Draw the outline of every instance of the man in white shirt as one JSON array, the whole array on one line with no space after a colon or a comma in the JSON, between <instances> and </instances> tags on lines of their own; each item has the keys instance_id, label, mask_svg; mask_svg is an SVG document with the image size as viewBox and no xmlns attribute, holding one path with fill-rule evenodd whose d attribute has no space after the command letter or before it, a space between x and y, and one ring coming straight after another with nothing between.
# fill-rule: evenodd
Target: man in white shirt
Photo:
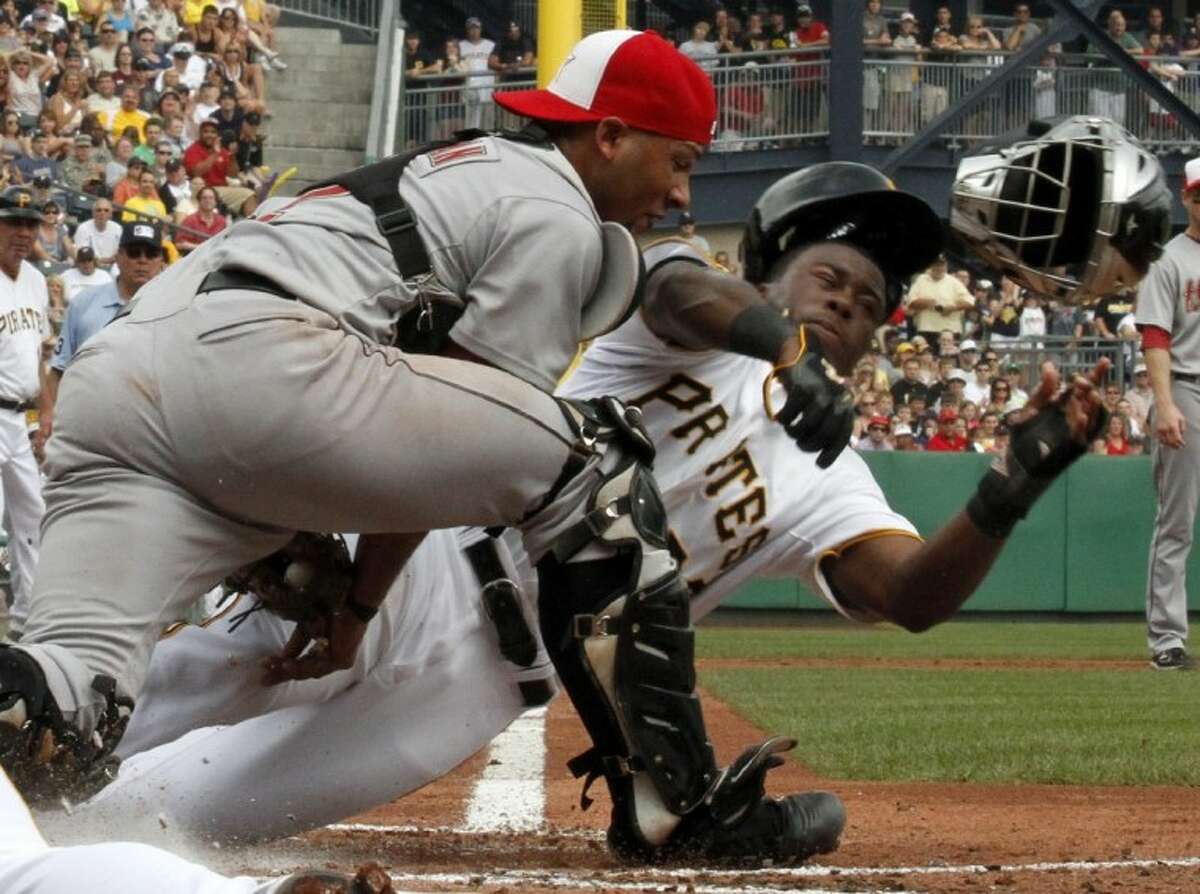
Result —
<instances>
[{"instance_id":1,"label":"man in white shirt","mask_svg":"<svg viewBox=\"0 0 1200 894\"><path fill-rule=\"evenodd\" d=\"M98 198L93 208L93 219L81 223L77 229L74 240L78 250L87 247L93 249L97 265L106 270L111 266L115 259L119 245L122 229L121 225L112 220L112 203L108 198Z\"/></svg>"},{"instance_id":2,"label":"man in white shirt","mask_svg":"<svg viewBox=\"0 0 1200 894\"><path fill-rule=\"evenodd\" d=\"M928 270L917 277L910 288L905 303L906 314L914 318L917 331L927 339L931 345L939 343L938 335L946 330L956 335L962 335L964 312L974 306L974 298L957 277L948 276L948 265L944 256L940 256Z\"/></svg>"},{"instance_id":3,"label":"man in white shirt","mask_svg":"<svg viewBox=\"0 0 1200 894\"><path fill-rule=\"evenodd\" d=\"M986 405L990 398L992 367L990 362L986 360L979 360L975 365L973 371L975 376L974 381L966 383L963 393L965 399L980 406Z\"/></svg>"},{"instance_id":4,"label":"man in white shirt","mask_svg":"<svg viewBox=\"0 0 1200 894\"><path fill-rule=\"evenodd\" d=\"M116 29L110 21L102 21L98 29L99 37L97 44L88 50L88 55L97 72L114 71L116 67L115 56L121 44L117 38Z\"/></svg>"},{"instance_id":5,"label":"man in white shirt","mask_svg":"<svg viewBox=\"0 0 1200 894\"><path fill-rule=\"evenodd\" d=\"M717 59L718 52L716 44L708 40L710 28L709 23L705 21L698 21L693 26L691 33L691 39L679 45L679 51L690 57L705 70L715 69L719 63Z\"/></svg>"},{"instance_id":6,"label":"man in white shirt","mask_svg":"<svg viewBox=\"0 0 1200 894\"><path fill-rule=\"evenodd\" d=\"M64 284L66 301L70 303L79 292L92 287L106 284L112 282L112 275L107 271L97 267L95 250L89 245L77 248L74 267L62 273L61 278Z\"/></svg>"},{"instance_id":7,"label":"man in white shirt","mask_svg":"<svg viewBox=\"0 0 1200 894\"><path fill-rule=\"evenodd\" d=\"M120 97L115 94L115 81L111 71L102 69L96 80L96 90L87 97L87 108L90 113L102 113L110 116L120 109L121 103Z\"/></svg>"},{"instance_id":8,"label":"man in white shirt","mask_svg":"<svg viewBox=\"0 0 1200 894\"><path fill-rule=\"evenodd\" d=\"M467 19L465 27L466 37L459 40L460 55L465 64L468 75L464 91L465 127L488 129L494 126L494 109L491 104L491 100L495 78L489 66L489 59L495 48L494 42L482 37L482 24L480 19L473 17Z\"/></svg>"},{"instance_id":9,"label":"man in white shirt","mask_svg":"<svg viewBox=\"0 0 1200 894\"><path fill-rule=\"evenodd\" d=\"M195 54L193 44L185 42L180 42L173 45L170 51L173 61L173 67L179 74L181 83L191 90L196 90L204 83L207 72L207 65L203 57ZM161 93L164 88L165 69L156 76L155 89Z\"/></svg>"}]
</instances>

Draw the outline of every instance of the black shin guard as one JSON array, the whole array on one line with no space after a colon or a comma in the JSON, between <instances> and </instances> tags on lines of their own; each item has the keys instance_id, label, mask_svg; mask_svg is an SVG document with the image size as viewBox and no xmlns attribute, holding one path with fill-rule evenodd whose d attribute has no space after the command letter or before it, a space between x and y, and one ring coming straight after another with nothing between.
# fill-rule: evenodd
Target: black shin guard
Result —
<instances>
[{"instance_id":1,"label":"black shin guard","mask_svg":"<svg viewBox=\"0 0 1200 894\"><path fill-rule=\"evenodd\" d=\"M665 842L684 815L701 804L718 773L695 691L693 640L688 592L667 549L665 512L656 487L639 454L644 442L634 439L631 450L620 436L627 425L637 425L615 401L588 405L582 435L588 445L599 443L625 452L593 490L585 519L562 535L538 565L540 622L544 641L562 681L595 745L571 764L577 775L605 776L615 805L610 840L616 850L632 855L651 852Z\"/></svg>"}]
</instances>

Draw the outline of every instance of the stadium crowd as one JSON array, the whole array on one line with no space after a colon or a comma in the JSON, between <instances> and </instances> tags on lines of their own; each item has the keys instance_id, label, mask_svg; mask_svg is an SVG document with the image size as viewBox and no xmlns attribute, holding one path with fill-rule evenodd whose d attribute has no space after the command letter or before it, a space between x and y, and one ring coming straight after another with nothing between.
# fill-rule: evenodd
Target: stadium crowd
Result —
<instances>
[{"instance_id":1,"label":"stadium crowd","mask_svg":"<svg viewBox=\"0 0 1200 894\"><path fill-rule=\"evenodd\" d=\"M44 210L33 258L51 278L52 318L59 320L78 285L96 285L109 277L124 226L137 219L155 220L168 234L162 245L168 262L223 229L230 219L250 214L275 183L263 162L263 121L271 116L266 97L269 74L287 69L274 44L279 8L261 0L111 0L3 0L0 11L0 187L28 184Z\"/></svg>"},{"instance_id":2,"label":"stadium crowd","mask_svg":"<svg viewBox=\"0 0 1200 894\"><path fill-rule=\"evenodd\" d=\"M656 29L711 74L719 96L720 114L717 150L745 149L744 138L781 144L824 132L827 113L829 27L805 3L766 4L730 1L703 18ZM932 21L921 21L906 8L869 0L862 24L867 56L863 89L865 127L872 141L894 143L947 109L1010 56L1041 35L1051 22L1034 18L1032 3L1014 0L1010 16L955 16L949 6L936 6ZM508 82L532 80L537 48L518 22L509 22L503 35L487 35L480 20L472 17L459 34L425 32L417 23L407 43L408 135L411 143L447 135L459 126L490 126L495 123L489 97ZM1084 113L1108 116L1152 139L1173 140L1175 121L1165 109L1129 86L1129 82L1081 39L1066 45L1054 44L1033 67L1009 83L1000 95L983 100L960 128L969 139L1003 132L1036 117ZM1200 24L1191 18L1171 22L1160 5L1147 5L1135 21L1106 4L1098 17L1113 39L1186 102L1200 101Z\"/></svg>"}]
</instances>

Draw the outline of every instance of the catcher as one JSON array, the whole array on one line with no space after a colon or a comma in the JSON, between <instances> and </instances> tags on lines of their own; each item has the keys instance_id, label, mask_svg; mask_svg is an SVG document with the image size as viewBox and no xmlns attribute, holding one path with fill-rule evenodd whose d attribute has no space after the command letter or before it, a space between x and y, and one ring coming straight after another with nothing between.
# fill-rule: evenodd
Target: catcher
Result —
<instances>
[{"instance_id":1,"label":"catcher","mask_svg":"<svg viewBox=\"0 0 1200 894\"><path fill-rule=\"evenodd\" d=\"M841 387L826 375L824 360L843 373L853 368L879 321L896 305L899 284L941 250L940 225L930 209L865 166L832 163L789 175L763 194L746 228L743 258L753 285L713 268L685 244L670 240L648 250L648 297L642 312L593 346L565 390L574 395L613 390L638 406L660 453L673 461L659 472L694 598L692 617L703 616L751 576L799 577L848 617L891 620L917 632L951 617L987 572L1011 531L1045 489L1080 454L1103 421L1095 384L1105 368L1063 387L1048 370L1027 411L1015 420L1010 454L986 474L964 511L926 543L886 503L858 455L808 456L793 442L811 435L788 414L787 391L800 376L819 383L829 408L840 406ZM471 593L472 565L442 537L438 556L431 540L414 556L414 575L389 602L400 617L372 626L364 660L342 679L255 690L228 664L271 653L289 634L277 619L259 613L231 636L221 625L183 630L161 645L127 739L131 751L121 778L82 811L99 818L133 816L149 798L174 821L202 833L236 837L278 836L335 820L416 789L483 745L526 707L522 685L544 668L513 672ZM1095 141L1083 130L1066 128L992 158L994 179L1027 175L1026 153L1050 148L1115 156L1092 161L1149 172L1138 191L1098 194L1117 216L1161 233L1154 159L1126 140ZM836 844L843 817L833 796L810 792L804 803L812 816L807 843L816 852ZM1083 271L1109 269L1116 248L1105 234L1076 242ZM430 616L425 589L445 586L458 592L458 613ZM767 419L760 388L765 379L781 380L779 419ZM787 853L771 829L758 829L757 855L774 858ZM1156 249L1152 238L1142 252L1115 259L1137 270ZM323 772L330 749L343 757L336 782ZM1020 240L1021 232L997 230L997 239ZM504 576L519 578L506 562Z\"/></svg>"}]
</instances>

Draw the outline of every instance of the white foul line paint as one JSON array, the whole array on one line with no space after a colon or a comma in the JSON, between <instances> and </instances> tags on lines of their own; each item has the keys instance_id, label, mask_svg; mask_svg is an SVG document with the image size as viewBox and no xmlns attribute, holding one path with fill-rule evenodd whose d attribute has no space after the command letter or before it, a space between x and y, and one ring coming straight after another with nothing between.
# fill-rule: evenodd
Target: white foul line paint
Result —
<instances>
[{"instance_id":1,"label":"white foul line paint","mask_svg":"<svg viewBox=\"0 0 1200 894\"><path fill-rule=\"evenodd\" d=\"M474 832L531 831L542 828L544 824L545 796L544 785L546 748L545 743L545 724L546 710L545 706L528 711L518 718L492 742L488 752L488 763L474 787L466 810L465 829Z\"/></svg>"}]
</instances>

